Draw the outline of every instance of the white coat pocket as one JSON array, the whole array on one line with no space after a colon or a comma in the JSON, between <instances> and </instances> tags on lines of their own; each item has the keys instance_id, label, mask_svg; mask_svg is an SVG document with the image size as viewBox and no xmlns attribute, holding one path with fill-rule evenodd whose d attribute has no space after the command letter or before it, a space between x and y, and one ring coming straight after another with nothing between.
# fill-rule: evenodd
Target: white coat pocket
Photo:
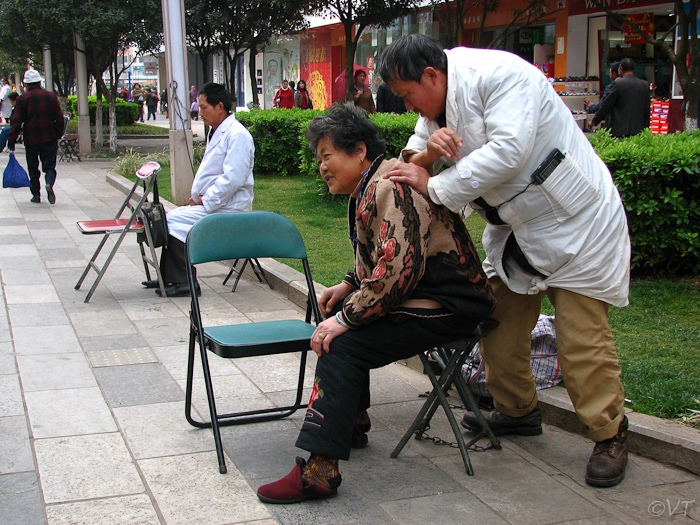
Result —
<instances>
[{"instance_id":1,"label":"white coat pocket","mask_svg":"<svg viewBox=\"0 0 700 525\"><path fill-rule=\"evenodd\" d=\"M574 216L582 210L599 199L601 194L600 188L596 187L578 163L574 161L570 152L552 173L540 186L553 209L553 213L558 221L562 222Z\"/></svg>"}]
</instances>

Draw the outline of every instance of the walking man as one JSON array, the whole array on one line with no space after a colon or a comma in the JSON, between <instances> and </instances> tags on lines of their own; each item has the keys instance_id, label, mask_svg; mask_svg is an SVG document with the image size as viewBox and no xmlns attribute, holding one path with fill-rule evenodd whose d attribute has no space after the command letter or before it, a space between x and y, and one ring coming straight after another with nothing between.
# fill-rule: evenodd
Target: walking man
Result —
<instances>
[{"instance_id":1,"label":"walking man","mask_svg":"<svg viewBox=\"0 0 700 525\"><path fill-rule=\"evenodd\" d=\"M18 97L11 118L11 128L8 140L8 149L13 152L19 132L22 131L28 170L31 183L30 187L32 194L31 203L41 203L39 159L42 167L44 173L48 200L50 204L55 204L55 194L53 188L56 178L56 165L58 146L58 139L62 136L64 129L64 123L63 114L55 94L41 88L42 78L36 70L30 69L25 72L23 80L26 90L23 94Z\"/></svg>"}]
</instances>

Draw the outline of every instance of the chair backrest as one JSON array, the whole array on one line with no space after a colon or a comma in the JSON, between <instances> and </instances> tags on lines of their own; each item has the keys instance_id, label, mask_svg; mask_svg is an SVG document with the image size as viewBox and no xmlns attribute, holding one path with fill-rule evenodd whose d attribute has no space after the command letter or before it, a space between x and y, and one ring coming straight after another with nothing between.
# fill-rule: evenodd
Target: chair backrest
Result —
<instances>
[{"instance_id":1,"label":"chair backrest","mask_svg":"<svg viewBox=\"0 0 700 525\"><path fill-rule=\"evenodd\" d=\"M261 211L234 213L222 213L210 215L198 221L191 229L187 237L186 250L189 263L194 264L224 260L271 257L303 259L307 258L306 250L300 233L290 220L276 213Z\"/></svg>"},{"instance_id":2,"label":"chair backrest","mask_svg":"<svg viewBox=\"0 0 700 525\"><path fill-rule=\"evenodd\" d=\"M68 124L71 118L71 114L69 113L65 113L63 117L64 121L64 127L62 137L64 137L67 133L68 128Z\"/></svg>"}]
</instances>

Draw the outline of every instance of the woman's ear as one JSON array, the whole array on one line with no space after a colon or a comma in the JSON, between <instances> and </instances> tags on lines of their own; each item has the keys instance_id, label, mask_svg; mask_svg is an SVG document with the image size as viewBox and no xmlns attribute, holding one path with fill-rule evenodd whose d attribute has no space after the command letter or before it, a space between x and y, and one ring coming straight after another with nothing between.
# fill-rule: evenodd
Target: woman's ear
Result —
<instances>
[{"instance_id":1,"label":"woman's ear","mask_svg":"<svg viewBox=\"0 0 700 525\"><path fill-rule=\"evenodd\" d=\"M365 143L363 142L359 142L357 146L357 151L360 156L360 159L365 159L367 156L367 148Z\"/></svg>"}]
</instances>

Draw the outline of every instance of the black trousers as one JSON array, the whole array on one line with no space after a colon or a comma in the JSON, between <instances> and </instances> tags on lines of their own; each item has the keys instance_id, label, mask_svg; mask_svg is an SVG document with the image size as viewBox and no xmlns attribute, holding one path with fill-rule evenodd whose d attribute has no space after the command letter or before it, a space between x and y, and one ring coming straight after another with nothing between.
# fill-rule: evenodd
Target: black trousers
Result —
<instances>
[{"instance_id":1,"label":"black trousers","mask_svg":"<svg viewBox=\"0 0 700 525\"><path fill-rule=\"evenodd\" d=\"M58 140L32 145L25 144L25 153L29 176L31 184L30 189L32 193L35 197L40 197L40 181L41 173L39 169L39 162L41 159L42 169L45 175L45 182L47 187L53 186L56 179L56 166L58 146Z\"/></svg>"},{"instance_id":2,"label":"black trousers","mask_svg":"<svg viewBox=\"0 0 700 525\"><path fill-rule=\"evenodd\" d=\"M165 284L187 284L186 263L186 244L169 234L167 247L162 248L160 259L160 267L163 280Z\"/></svg>"},{"instance_id":3,"label":"black trousers","mask_svg":"<svg viewBox=\"0 0 700 525\"><path fill-rule=\"evenodd\" d=\"M316 380L305 420L296 443L297 447L313 453L344 460L349 458L352 434L361 398L368 387L367 376L369 370L381 367L401 359L412 357L420 352L464 337L474 329L480 320L450 315L435 318L435 314L446 314L444 310L406 310L411 313L426 316L418 317L404 313L391 314L359 329L346 332L331 342L329 353L324 353L318 360L315 374Z\"/></svg>"}]
</instances>

